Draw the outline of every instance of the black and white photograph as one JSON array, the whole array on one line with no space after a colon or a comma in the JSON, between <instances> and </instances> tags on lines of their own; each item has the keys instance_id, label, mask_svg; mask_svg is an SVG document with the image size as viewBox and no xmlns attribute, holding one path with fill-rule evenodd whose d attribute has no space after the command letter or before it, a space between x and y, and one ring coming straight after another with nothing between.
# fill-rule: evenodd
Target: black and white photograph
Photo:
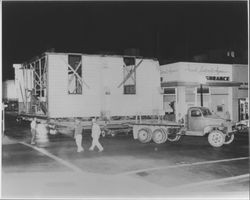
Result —
<instances>
[{"instance_id":1,"label":"black and white photograph","mask_svg":"<svg viewBox=\"0 0 250 200\"><path fill-rule=\"evenodd\" d=\"M1 93L2 97L1 110L1 198L6 199L236 199L249 199L250 174L249 143L249 1L243 1L83 1L20 1L2 0L1 5Z\"/></svg>"}]
</instances>

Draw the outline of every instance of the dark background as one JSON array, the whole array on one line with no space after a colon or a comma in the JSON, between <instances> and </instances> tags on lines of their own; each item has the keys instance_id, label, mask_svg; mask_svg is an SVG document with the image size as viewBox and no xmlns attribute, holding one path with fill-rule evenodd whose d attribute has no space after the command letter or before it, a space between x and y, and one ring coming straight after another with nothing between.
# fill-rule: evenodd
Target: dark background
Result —
<instances>
[{"instance_id":1,"label":"dark background","mask_svg":"<svg viewBox=\"0 0 250 200\"><path fill-rule=\"evenodd\" d=\"M140 56L158 58L161 64L179 61L212 62L225 63L239 63L246 64L248 55L248 37L247 32L248 28L247 5L247 1L235 2L163 2L89 2L12 2L2 1L2 36L3 80L15 78L12 63L22 63L33 57L53 48L58 52L78 52L90 54L97 54L101 53L122 55L126 49L135 48ZM226 54L233 51L235 55L233 56Z\"/></svg>"}]
</instances>

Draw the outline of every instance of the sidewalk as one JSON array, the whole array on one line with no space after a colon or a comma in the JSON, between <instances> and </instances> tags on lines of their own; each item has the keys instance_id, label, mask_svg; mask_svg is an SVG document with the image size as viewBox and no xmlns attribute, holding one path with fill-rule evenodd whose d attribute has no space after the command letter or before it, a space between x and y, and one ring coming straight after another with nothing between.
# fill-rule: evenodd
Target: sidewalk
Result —
<instances>
[{"instance_id":1,"label":"sidewalk","mask_svg":"<svg viewBox=\"0 0 250 200\"><path fill-rule=\"evenodd\" d=\"M1 139L2 145L16 144L17 143L21 141L22 140L16 140L12 138L9 138L9 137L5 135L5 137L4 135Z\"/></svg>"}]
</instances>

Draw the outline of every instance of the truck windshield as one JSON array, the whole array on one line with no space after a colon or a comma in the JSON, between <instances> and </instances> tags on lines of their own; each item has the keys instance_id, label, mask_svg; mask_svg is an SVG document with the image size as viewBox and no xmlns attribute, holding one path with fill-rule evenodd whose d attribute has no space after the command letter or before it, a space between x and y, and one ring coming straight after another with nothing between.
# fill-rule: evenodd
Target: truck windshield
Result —
<instances>
[{"instance_id":1,"label":"truck windshield","mask_svg":"<svg viewBox=\"0 0 250 200\"><path fill-rule=\"evenodd\" d=\"M208 108L201 108L201 109L203 116L205 116L212 115L212 114Z\"/></svg>"}]
</instances>

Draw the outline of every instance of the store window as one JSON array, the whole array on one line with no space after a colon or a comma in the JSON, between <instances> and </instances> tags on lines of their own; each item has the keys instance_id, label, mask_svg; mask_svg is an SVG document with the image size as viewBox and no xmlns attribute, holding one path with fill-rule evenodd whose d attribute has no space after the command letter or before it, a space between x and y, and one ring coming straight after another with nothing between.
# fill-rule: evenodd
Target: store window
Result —
<instances>
[{"instance_id":1,"label":"store window","mask_svg":"<svg viewBox=\"0 0 250 200\"><path fill-rule=\"evenodd\" d=\"M209 107L210 97L210 91L208 87L204 87L203 85L202 89L203 101L203 106L208 107ZM201 89L199 86L197 89L197 105L200 106L201 104Z\"/></svg>"},{"instance_id":2,"label":"store window","mask_svg":"<svg viewBox=\"0 0 250 200\"><path fill-rule=\"evenodd\" d=\"M209 88L207 87L202 87L202 91L200 87L198 87L197 90L197 94L201 94L201 90L203 94L209 94Z\"/></svg>"},{"instance_id":3,"label":"store window","mask_svg":"<svg viewBox=\"0 0 250 200\"><path fill-rule=\"evenodd\" d=\"M136 94L136 79L135 62L135 57L124 57L123 60L124 61L123 72L125 82L124 83L124 94Z\"/></svg>"},{"instance_id":4,"label":"store window","mask_svg":"<svg viewBox=\"0 0 250 200\"><path fill-rule=\"evenodd\" d=\"M174 114L175 113L176 95L176 89L174 88L164 88L164 93L163 97L164 107L165 112Z\"/></svg>"},{"instance_id":5,"label":"store window","mask_svg":"<svg viewBox=\"0 0 250 200\"><path fill-rule=\"evenodd\" d=\"M175 88L164 88L164 94L168 94L172 95L176 93Z\"/></svg>"},{"instance_id":6,"label":"store window","mask_svg":"<svg viewBox=\"0 0 250 200\"><path fill-rule=\"evenodd\" d=\"M81 55L68 55L68 94L82 94L82 66Z\"/></svg>"}]
</instances>

